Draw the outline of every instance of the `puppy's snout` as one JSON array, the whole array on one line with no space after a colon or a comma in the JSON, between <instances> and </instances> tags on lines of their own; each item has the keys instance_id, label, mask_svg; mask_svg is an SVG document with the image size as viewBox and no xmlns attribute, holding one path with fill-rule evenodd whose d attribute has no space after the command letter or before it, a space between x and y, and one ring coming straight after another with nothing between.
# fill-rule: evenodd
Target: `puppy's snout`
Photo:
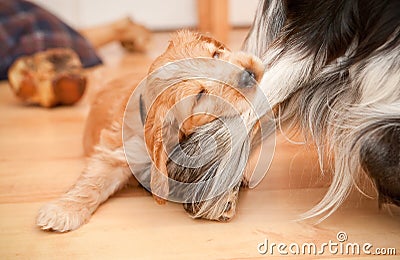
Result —
<instances>
[{"instance_id":1,"label":"puppy's snout","mask_svg":"<svg viewBox=\"0 0 400 260\"><path fill-rule=\"evenodd\" d=\"M229 62L230 62L243 69L239 72L234 71L237 75L237 88L251 88L255 86L261 79L263 75L265 69L263 64L261 60L251 54L244 52L238 52L232 54L229 58Z\"/></svg>"},{"instance_id":2,"label":"puppy's snout","mask_svg":"<svg viewBox=\"0 0 400 260\"><path fill-rule=\"evenodd\" d=\"M254 86L256 83L256 73L249 69L246 69L240 73L239 78L239 84L238 84L240 88L245 88Z\"/></svg>"}]
</instances>

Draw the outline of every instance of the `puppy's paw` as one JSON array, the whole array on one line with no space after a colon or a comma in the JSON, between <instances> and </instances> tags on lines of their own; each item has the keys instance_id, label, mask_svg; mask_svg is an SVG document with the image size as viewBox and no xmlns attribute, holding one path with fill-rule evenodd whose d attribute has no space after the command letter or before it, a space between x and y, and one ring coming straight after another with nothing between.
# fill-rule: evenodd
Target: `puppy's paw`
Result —
<instances>
[{"instance_id":1,"label":"puppy's paw","mask_svg":"<svg viewBox=\"0 0 400 260\"><path fill-rule=\"evenodd\" d=\"M46 230L52 231L65 232L74 230L78 228L89 220L91 214L87 208L81 203L75 201L65 200L61 199L44 205L39 211L37 218L37 224L41 229Z\"/></svg>"},{"instance_id":2,"label":"puppy's paw","mask_svg":"<svg viewBox=\"0 0 400 260\"><path fill-rule=\"evenodd\" d=\"M218 221L225 222L230 221L236 214L236 210L238 199L239 188L238 188L240 184L236 187L236 189L232 191L229 195L228 199L224 206L224 210L221 216L219 217Z\"/></svg>"},{"instance_id":3,"label":"puppy's paw","mask_svg":"<svg viewBox=\"0 0 400 260\"><path fill-rule=\"evenodd\" d=\"M225 209L223 213L219 218L218 221L224 222L228 222L229 221L235 216L236 212L236 201L232 200L233 201L228 201L225 206Z\"/></svg>"}]
</instances>

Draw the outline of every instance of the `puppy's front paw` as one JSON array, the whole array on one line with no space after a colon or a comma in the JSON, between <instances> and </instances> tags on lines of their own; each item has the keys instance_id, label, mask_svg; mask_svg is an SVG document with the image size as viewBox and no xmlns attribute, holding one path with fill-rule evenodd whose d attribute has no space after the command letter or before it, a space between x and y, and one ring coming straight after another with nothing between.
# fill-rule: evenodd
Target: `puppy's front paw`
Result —
<instances>
[{"instance_id":1,"label":"puppy's front paw","mask_svg":"<svg viewBox=\"0 0 400 260\"><path fill-rule=\"evenodd\" d=\"M37 218L37 224L41 229L46 230L62 232L65 232L77 229L78 228L89 220L91 214L87 208L81 203L74 201L60 199L60 200L46 204L40 209Z\"/></svg>"},{"instance_id":2,"label":"puppy's front paw","mask_svg":"<svg viewBox=\"0 0 400 260\"><path fill-rule=\"evenodd\" d=\"M232 200L233 201L228 201L225 206L225 209L223 213L219 218L218 221L225 222L229 221L230 220L235 216L236 212L236 201Z\"/></svg>"}]
</instances>

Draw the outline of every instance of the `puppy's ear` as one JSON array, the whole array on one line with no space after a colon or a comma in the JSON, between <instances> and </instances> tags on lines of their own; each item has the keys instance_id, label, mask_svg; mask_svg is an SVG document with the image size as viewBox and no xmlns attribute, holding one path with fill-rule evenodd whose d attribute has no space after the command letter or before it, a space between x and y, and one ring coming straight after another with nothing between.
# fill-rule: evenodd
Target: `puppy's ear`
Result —
<instances>
[{"instance_id":1,"label":"puppy's ear","mask_svg":"<svg viewBox=\"0 0 400 260\"><path fill-rule=\"evenodd\" d=\"M165 204L165 198L167 198L169 193L168 178L168 174L166 164L167 164L168 156L164 146L166 145L163 139L163 122L165 118L166 108L162 106L157 106L157 108L154 108L149 111L145 125L145 141L152 160L153 164L151 168L151 177L150 186L153 196L157 203L161 204Z\"/></svg>"}]
</instances>

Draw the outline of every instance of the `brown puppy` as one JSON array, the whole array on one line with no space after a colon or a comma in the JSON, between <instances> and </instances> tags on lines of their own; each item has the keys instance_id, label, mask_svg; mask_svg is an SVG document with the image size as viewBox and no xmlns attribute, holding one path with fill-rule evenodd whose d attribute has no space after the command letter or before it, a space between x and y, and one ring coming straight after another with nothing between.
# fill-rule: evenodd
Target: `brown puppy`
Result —
<instances>
[{"instance_id":1,"label":"brown puppy","mask_svg":"<svg viewBox=\"0 0 400 260\"><path fill-rule=\"evenodd\" d=\"M129 78L114 82L105 90L99 93L92 107L87 121L84 144L85 150L90 156L86 167L74 186L57 200L45 205L40 209L36 223L43 229L63 232L76 229L86 222L101 203L123 186L133 177L131 169L136 176L150 174L150 189L159 203L163 203L168 197L169 192L168 179L162 176L168 176L167 166L168 162L168 141L165 141L165 135L170 135L173 129L179 129L179 140L184 140L186 136L191 135L197 128L217 118L230 116L234 113L226 107L213 104L208 100L202 99L201 95L206 94L223 98L241 114L249 110L249 103L239 90L220 82L201 79L181 80L166 88L160 87L164 67L174 62L190 58L212 58L233 63L238 69L231 72L232 80L251 94L251 90L262 77L263 67L259 59L244 53L233 53L222 44L209 37L187 31L181 31L174 35L167 49L152 65L144 88L132 94L137 84L132 84ZM230 219L235 213L235 202L225 201L220 205L216 204L212 214L197 214L196 217L224 220ZM127 151L127 158L135 158L127 163L124 148L124 141L134 144L134 149ZM167 75L169 81L175 75ZM189 212L196 215L192 207ZM177 73L185 67L178 67ZM200 63L204 64L204 59Z\"/></svg>"}]
</instances>

